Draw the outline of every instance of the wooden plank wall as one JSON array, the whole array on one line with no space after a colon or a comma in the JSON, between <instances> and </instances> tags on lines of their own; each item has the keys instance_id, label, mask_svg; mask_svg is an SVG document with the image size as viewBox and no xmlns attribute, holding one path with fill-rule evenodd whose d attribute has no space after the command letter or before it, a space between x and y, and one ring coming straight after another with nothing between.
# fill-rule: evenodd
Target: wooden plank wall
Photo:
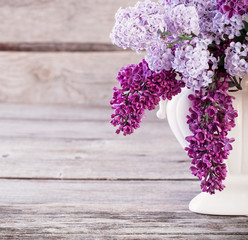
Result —
<instances>
[{"instance_id":1,"label":"wooden plank wall","mask_svg":"<svg viewBox=\"0 0 248 240\"><path fill-rule=\"evenodd\" d=\"M115 78L120 67L132 63L138 63L143 57L131 51L124 51L112 45L109 38L110 32L114 24L114 14L120 6L125 7L136 4L136 0L66 0L37 0L9 1L0 1L0 73L0 102L55 104L82 104L100 106L107 106L112 94L112 87L115 83Z\"/></svg>"}]
</instances>

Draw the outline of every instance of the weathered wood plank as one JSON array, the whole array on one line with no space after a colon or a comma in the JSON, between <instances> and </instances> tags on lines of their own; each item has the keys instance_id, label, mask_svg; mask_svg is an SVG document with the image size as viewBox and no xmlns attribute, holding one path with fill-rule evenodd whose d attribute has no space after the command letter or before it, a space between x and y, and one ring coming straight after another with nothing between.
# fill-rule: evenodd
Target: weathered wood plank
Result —
<instances>
[{"instance_id":1,"label":"weathered wood plank","mask_svg":"<svg viewBox=\"0 0 248 240\"><path fill-rule=\"evenodd\" d=\"M55 0L51 1L47 0L38 1L34 0L25 0L21 1L0 1L0 20L1 24L0 29L1 34L0 38L0 42L8 43L25 42L86 42L103 43L110 42L109 38L109 34L114 24L114 17L115 13L120 6L126 7L130 5L133 5L138 1L134 0L82 0L65 0L67 1Z\"/></svg>"},{"instance_id":2,"label":"weathered wood plank","mask_svg":"<svg viewBox=\"0 0 248 240\"><path fill-rule=\"evenodd\" d=\"M9 239L14 240L18 240L21 238L22 240L31 239L40 240L44 240L44 235L48 239L59 240L59 239L82 240L82 238L89 240L117 240L115 239L122 240L163 240L167 239L180 240L220 240L218 239L225 240L242 240L246 239L246 235L235 234L225 235L220 234L216 235L207 234L195 234L193 235L189 234L185 235L179 234L181 235L169 234L154 234L154 233L147 235L144 234L140 235L135 234L121 235L117 235L115 234L111 235L107 233L101 233L100 230L98 234L93 234L89 233L83 234L82 233L78 234L69 233L65 234L50 234L52 233L46 234L30 234L26 233L10 234L8 233L1 236L3 240ZM10 229L14 231L17 229Z\"/></svg>"},{"instance_id":3,"label":"weathered wood plank","mask_svg":"<svg viewBox=\"0 0 248 240\"><path fill-rule=\"evenodd\" d=\"M185 235L179 234L181 235L169 234L155 234L153 233L149 235L142 234L142 235L133 234L123 235L111 235L107 233L91 234L92 233L81 234L83 233L77 234L72 233L62 234L50 234L52 233L46 234L30 234L26 233L10 234L8 233L1 236L3 240L9 239L14 240L18 240L21 238L22 240L31 239L40 240L44 240L44 235L48 239L58 240L59 239L82 240L82 238L89 240L117 240L115 239L122 240L163 240L167 239L180 240L217 240L221 239L222 240L242 240L246 239L246 235L235 234L225 235L220 234L216 235L208 234L195 234L193 235L189 234ZM11 229L14 231L17 229Z\"/></svg>"},{"instance_id":4,"label":"weathered wood plank","mask_svg":"<svg viewBox=\"0 0 248 240\"><path fill-rule=\"evenodd\" d=\"M110 105L106 107L92 106L73 105L59 104L54 105L50 104L22 104L4 103L0 103L0 119L19 120L49 121L84 121L95 121L110 122L110 117L113 112ZM146 117L143 122L154 122L155 124L158 122L166 122L166 120L161 120L157 118L156 113L156 109L153 111L146 111Z\"/></svg>"},{"instance_id":5,"label":"weathered wood plank","mask_svg":"<svg viewBox=\"0 0 248 240\"><path fill-rule=\"evenodd\" d=\"M25 235L26 239L44 236L57 238L82 237L89 239L157 239L165 238L174 239L208 239L229 239L237 234L237 239L246 239L248 232L247 226L248 222L248 217L209 216L194 214L187 210L188 203L197 191L196 182L188 181L183 182L163 181L154 182L110 181L28 181L0 180L0 193L0 236L15 236L21 237Z\"/></svg>"},{"instance_id":6,"label":"weathered wood plank","mask_svg":"<svg viewBox=\"0 0 248 240\"><path fill-rule=\"evenodd\" d=\"M136 142L139 138L140 134L147 133L149 137L153 136L154 140L163 136L168 137L167 135L172 136L172 133L166 120L159 120L156 116L156 110L152 111L146 113L146 117L143 119L141 128L136 130L131 136L122 137L122 134L118 135L114 133L115 129L110 123L111 118L110 115L114 112L110 107L106 108L92 107L83 107L79 105L68 106L58 105L26 105L0 104L0 122L1 130L0 135L8 137L21 137L28 138L36 132L37 138L44 138L46 134L45 134L44 129L51 133L48 138L54 136L55 139L57 134L52 133L57 130L62 132L56 138L73 139L106 139L106 137L112 139L134 139ZM73 129L73 132L68 135L62 133L66 129L70 130ZM96 135L92 135L93 131ZM160 131L160 134L156 134ZM90 127L92 125L95 127Z\"/></svg>"},{"instance_id":7,"label":"weathered wood plank","mask_svg":"<svg viewBox=\"0 0 248 240\"><path fill-rule=\"evenodd\" d=\"M125 208L136 210L142 210L148 212L152 210L157 211L187 211L187 204L194 195L199 192L199 183L196 181L148 181L93 181L89 180L85 181L80 180L19 180L0 179L0 201L1 205L23 204L27 205L34 204L50 204L71 205L75 206L79 205L84 206L93 206L112 208L116 207Z\"/></svg>"},{"instance_id":8,"label":"weathered wood plank","mask_svg":"<svg viewBox=\"0 0 248 240\"><path fill-rule=\"evenodd\" d=\"M0 178L38 178L81 179L174 179L195 178L190 174L189 167L189 161L185 153L177 142L170 130L167 122L156 119L155 112L147 117L142 124L141 128L131 136L124 137L114 133L115 128L110 125L109 120L111 109L99 108L83 108L76 106L72 107L52 106L43 106L4 105L0 105L0 137L1 141L0 148Z\"/></svg>"},{"instance_id":9,"label":"weathered wood plank","mask_svg":"<svg viewBox=\"0 0 248 240\"><path fill-rule=\"evenodd\" d=\"M48 104L22 104L4 103L0 103L0 119L18 120L22 120L47 121L104 121L110 121L110 117L113 112L111 106L107 107L88 106L59 104L54 105ZM155 111L148 112L149 117L144 121L159 121L156 116Z\"/></svg>"},{"instance_id":10,"label":"weathered wood plank","mask_svg":"<svg viewBox=\"0 0 248 240\"><path fill-rule=\"evenodd\" d=\"M141 61L143 55L139 55L132 52L110 52L72 53L50 53L0 52L0 69L1 73L0 80L0 102L6 102L29 103L42 103L46 104L50 103L73 104L79 103L80 104L100 106L109 106L109 102L112 97L112 89L114 85L118 85L116 78L117 74L121 67L133 63L137 63Z\"/></svg>"},{"instance_id":11,"label":"weathered wood plank","mask_svg":"<svg viewBox=\"0 0 248 240\"><path fill-rule=\"evenodd\" d=\"M180 151L175 147L169 148L164 146L163 140L166 144L165 138L161 138L160 141L153 141L153 145L146 141L137 143L137 140L128 139L118 140L120 141L112 140L75 141L65 140L45 140L33 139L1 140L0 151L0 178L35 178L76 179L183 179L195 179L189 169L190 163L182 150Z\"/></svg>"},{"instance_id":12,"label":"weathered wood plank","mask_svg":"<svg viewBox=\"0 0 248 240\"><path fill-rule=\"evenodd\" d=\"M127 51L123 49L116 46L111 43L58 43L54 42L32 43L24 43L20 42L14 43L1 43L0 41L0 51L10 51L37 52L82 52L107 51Z\"/></svg>"},{"instance_id":13,"label":"weathered wood plank","mask_svg":"<svg viewBox=\"0 0 248 240\"><path fill-rule=\"evenodd\" d=\"M10 119L0 119L0 138L11 139L43 139L50 140L54 139L73 140L94 140L103 139L107 140L114 139L120 139L125 138L121 134L117 135L114 133L115 129L110 123L106 121L102 122L96 121L70 121L42 121L24 120L22 119L17 121ZM160 141L160 137L163 135L164 138L171 137L172 133L168 133L169 129L168 125L164 122L160 121L156 122L147 122L143 121L143 126L135 132L132 136L137 136L132 138L139 141L141 135L145 136L144 142L146 141L151 144L151 140L150 137L153 136L155 142L155 135L157 139L156 141ZM167 144L166 149L173 148L173 146L168 146ZM155 148L153 152L157 152ZM126 139L130 138L128 135ZM176 145L176 150L178 147Z\"/></svg>"}]
</instances>

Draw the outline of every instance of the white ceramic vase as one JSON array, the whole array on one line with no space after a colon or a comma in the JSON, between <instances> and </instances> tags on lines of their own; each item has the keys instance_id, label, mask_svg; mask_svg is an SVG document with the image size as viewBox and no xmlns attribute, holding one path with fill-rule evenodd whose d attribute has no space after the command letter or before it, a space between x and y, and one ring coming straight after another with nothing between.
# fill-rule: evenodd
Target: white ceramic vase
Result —
<instances>
[{"instance_id":1,"label":"white ceramic vase","mask_svg":"<svg viewBox=\"0 0 248 240\"><path fill-rule=\"evenodd\" d=\"M235 141L232 145L233 147L227 161L227 167L228 171L226 179L224 183L226 187L222 192L217 191L213 195L203 192L199 194L194 198L191 201L189 205L189 209L194 212L205 214L224 215L248 215L248 75L243 81L242 88L244 90L232 93L235 97L234 103L234 107L238 112L238 118L236 118L236 127L229 133L228 137L234 137ZM184 149L188 144L184 137L192 135L186 122L186 117L189 113L189 108L192 104L188 99L188 95L192 93L192 91L185 88L182 92L167 103L167 107L166 109L168 122L175 136ZM165 110L165 103L161 103L161 107L158 116L161 116Z\"/></svg>"}]
</instances>

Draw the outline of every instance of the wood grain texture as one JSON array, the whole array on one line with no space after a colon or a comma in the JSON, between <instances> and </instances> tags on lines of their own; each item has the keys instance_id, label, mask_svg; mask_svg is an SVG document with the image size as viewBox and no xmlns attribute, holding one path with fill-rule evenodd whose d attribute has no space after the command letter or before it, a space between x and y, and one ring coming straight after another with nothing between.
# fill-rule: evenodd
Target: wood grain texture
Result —
<instances>
[{"instance_id":1,"label":"wood grain texture","mask_svg":"<svg viewBox=\"0 0 248 240\"><path fill-rule=\"evenodd\" d=\"M129 51L123 49L116 46L111 43L74 43L72 42L68 43L46 42L36 43L38 42L32 43L25 43L21 42L13 43L1 43L0 41L0 51L13 51L18 52L16 51L31 52L94 52L101 51L99 52L116 51Z\"/></svg>"},{"instance_id":2,"label":"wood grain texture","mask_svg":"<svg viewBox=\"0 0 248 240\"><path fill-rule=\"evenodd\" d=\"M116 78L117 74L121 67L133 63L137 63L141 61L143 56L132 52L108 52L74 53L50 53L0 52L0 69L1 73L0 80L0 102L7 102L29 103L56 104L81 104L94 106L109 106L109 102L112 97L112 89L114 85L118 85Z\"/></svg>"},{"instance_id":3,"label":"wood grain texture","mask_svg":"<svg viewBox=\"0 0 248 240\"><path fill-rule=\"evenodd\" d=\"M44 240L44 235L47 239L58 240L62 239L75 240L80 240L84 239L91 240L114 240L118 239L123 240L163 240L167 239L180 240L200 240L198 239L205 240L242 240L246 239L247 235L237 234L223 235L217 234L219 235L205 234L196 234L192 235L188 234L153 234L155 233L149 234L125 234L121 235L108 233L108 231L99 231L98 230L99 234L93 234L92 231L86 230L88 232L85 234L75 234L68 232L66 235L49 233L45 234L30 234L24 233L8 234L0 234L3 240L9 239L7 240L19 240L20 238L24 240L36 238L34 239L39 240ZM16 228L10 228L10 231L16 231ZM40 232L37 229L36 232Z\"/></svg>"},{"instance_id":4,"label":"wood grain texture","mask_svg":"<svg viewBox=\"0 0 248 240\"><path fill-rule=\"evenodd\" d=\"M17 120L0 119L0 129L1 127L0 137L3 139L37 139L52 140L56 139L69 140L89 140L89 141L102 139L109 140L114 139L117 141L120 139L125 138L121 135L117 135L114 133L115 129L110 123L106 121L101 123L92 121L83 121L81 122L77 121L73 122L63 121L35 121L23 120L15 121ZM138 137L132 137L133 140L138 140L142 135L147 137L143 140L148 142L145 144L155 145L158 141L162 141L159 137L164 133L164 138L173 136L172 134L167 132L169 131L168 125L163 122L157 121L158 126L156 128L153 122L149 122L143 123L143 128L138 129L135 135ZM148 151L152 153L163 151L163 149L159 150L161 146L153 146L155 150L149 149ZM163 148L173 150L174 147L168 144ZM151 139L148 139L152 136L158 136L152 140L154 141L154 144L151 144ZM178 145L176 144L175 148L178 149ZM175 144L177 142L173 139ZM118 151L119 149L115 150Z\"/></svg>"},{"instance_id":5,"label":"wood grain texture","mask_svg":"<svg viewBox=\"0 0 248 240\"><path fill-rule=\"evenodd\" d=\"M137 210L142 209L148 211L155 208L162 211L166 209L171 211L178 210L187 210L187 203L199 190L198 182L194 181L148 181L94 181L89 180L85 181L77 180L24 180L16 179L18 180L0 179L0 202L2 205L17 204L48 204L73 205L75 206L80 205L85 206L89 205L93 207L95 206L111 208L117 206L117 207L130 208Z\"/></svg>"},{"instance_id":6,"label":"wood grain texture","mask_svg":"<svg viewBox=\"0 0 248 240\"><path fill-rule=\"evenodd\" d=\"M114 128L110 125L109 121L111 109L99 108L82 108L77 106L73 107L30 105L32 106L14 105L0 105L0 126L1 130L0 135L1 142L0 147L0 178L22 178L87 179L194 179L189 170L190 163L185 153L176 141L169 128L167 122L158 120L155 116L155 112L149 114L142 124L142 128L138 130L134 135L125 137L114 134ZM169 138L171 144L166 144Z\"/></svg>"},{"instance_id":7,"label":"wood grain texture","mask_svg":"<svg viewBox=\"0 0 248 240\"><path fill-rule=\"evenodd\" d=\"M126 137L115 135L108 121L111 109L74 106L60 106L24 105L0 104L0 111L0 179L0 239L14 240L19 239L29 240L38 239L86 239L137 240L184 239L195 240L201 239L242 240L248 238L248 217L223 217L199 215L189 212L188 203L200 190L199 181L194 181L190 175L184 153L170 131L166 121L158 121L152 112L143 123L143 127L132 136Z\"/></svg>"},{"instance_id":8,"label":"wood grain texture","mask_svg":"<svg viewBox=\"0 0 248 240\"><path fill-rule=\"evenodd\" d=\"M114 24L114 15L120 6L125 7L133 5L138 1L134 0L65 0L67 1L55 0L52 1L48 0L21 0L23 1L15 0L4 0L0 2L0 20L1 24L0 29L1 34L0 38L0 42L9 43L24 42L59 42L73 42L77 43L81 42L92 43L103 43L110 42L109 37L110 32Z\"/></svg>"},{"instance_id":9,"label":"wood grain texture","mask_svg":"<svg viewBox=\"0 0 248 240\"><path fill-rule=\"evenodd\" d=\"M54 121L58 120L69 121L104 121L102 122L108 121L112 112L111 106L106 107L88 106L59 104L55 105L47 104L31 104L33 105L6 103L0 103L0 119L19 120L28 120ZM151 111L147 113L148 119L147 117L146 121L158 121L158 119L155 115L156 109L155 111Z\"/></svg>"},{"instance_id":10,"label":"wood grain texture","mask_svg":"<svg viewBox=\"0 0 248 240\"><path fill-rule=\"evenodd\" d=\"M178 182L172 181L160 181L156 182L144 181L137 182L101 181L30 181L0 180L0 187L1 191L0 198L0 236L22 237L24 235L26 239L36 239L40 237L52 239L71 239L75 238L92 239L161 239L162 237L172 239L210 239L230 239L235 236L235 239L246 239L248 232L247 226L248 222L248 217L223 217L199 215L191 213L187 210L187 202L197 191L197 184L191 181Z\"/></svg>"},{"instance_id":11,"label":"wood grain texture","mask_svg":"<svg viewBox=\"0 0 248 240\"><path fill-rule=\"evenodd\" d=\"M147 153L151 147L150 144L138 144L134 141L125 141L101 140L85 141L81 140L77 141L73 140L44 140L34 139L30 140L24 139L10 140L1 140L0 154L0 178L22 178L67 179L148 179L152 180L165 179L195 179L189 169L190 163L182 151L179 153L164 149L158 153ZM159 141L154 141L155 145Z\"/></svg>"}]
</instances>

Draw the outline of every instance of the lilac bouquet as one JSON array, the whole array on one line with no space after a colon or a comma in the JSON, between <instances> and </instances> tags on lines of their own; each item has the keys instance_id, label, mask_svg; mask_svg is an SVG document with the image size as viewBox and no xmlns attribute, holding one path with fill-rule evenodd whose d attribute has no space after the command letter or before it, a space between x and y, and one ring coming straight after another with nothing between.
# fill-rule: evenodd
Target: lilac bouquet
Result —
<instances>
[{"instance_id":1,"label":"lilac bouquet","mask_svg":"<svg viewBox=\"0 0 248 240\"><path fill-rule=\"evenodd\" d=\"M195 92L188 97L192 103L187 119L192 135L185 138L189 144L186 150L192 164L191 169L192 173L200 179L202 191L212 194L217 190L223 190L224 186L223 182L227 172L224 160L228 158L234 139L228 138L227 134L235 125L235 120L237 113L232 104L234 97L230 96L228 92L242 90L241 83L242 79L248 72L248 25L247 21L248 5L248 0L160 0L156 2L146 0L126 9L120 8L115 15L116 22L110 35L113 44L125 49L130 48L138 53L145 52L147 56L139 63L123 67L118 74L117 79L120 87L114 87L113 97L110 103L114 112L111 116L111 123L117 127L116 133L131 134L139 127L146 110L154 110L161 100L171 99L180 92L183 87L191 89Z\"/></svg>"}]
</instances>

